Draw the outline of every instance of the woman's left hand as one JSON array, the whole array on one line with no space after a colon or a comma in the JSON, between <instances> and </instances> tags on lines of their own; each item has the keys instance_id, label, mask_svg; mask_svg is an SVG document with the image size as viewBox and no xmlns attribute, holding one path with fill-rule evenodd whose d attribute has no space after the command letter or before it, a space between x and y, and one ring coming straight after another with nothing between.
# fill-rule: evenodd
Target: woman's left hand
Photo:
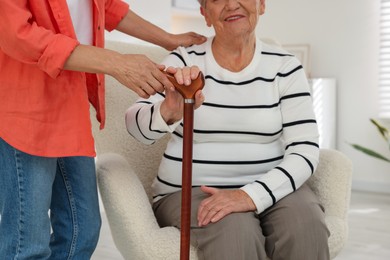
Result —
<instances>
[{"instance_id":1,"label":"woman's left hand","mask_svg":"<svg viewBox=\"0 0 390 260\"><path fill-rule=\"evenodd\" d=\"M198 34L194 32L186 32L188 33L176 34L170 34L170 44L163 47L171 52L173 50L180 46L184 47L188 47L192 45L198 45L204 43L207 39L205 36Z\"/></svg>"},{"instance_id":2,"label":"woman's left hand","mask_svg":"<svg viewBox=\"0 0 390 260\"><path fill-rule=\"evenodd\" d=\"M183 118L183 98L179 92L173 87L171 88L166 88L165 94L165 98L161 105L160 110L161 115L164 120L167 124L171 124ZM200 71L197 66L188 67L178 68L168 67L166 71L174 76L178 84L185 86L190 86L193 80L195 80L199 75ZM204 101L205 98L201 90L199 90L195 93L195 97L194 110L200 107Z\"/></svg>"},{"instance_id":3,"label":"woman's left hand","mask_svg":"<svg viewBox=\"0 0 390 260\"><path fill-rule=\"evenodd\" d=\"M239 189L231 190L224 190L205 186L201 186L202 191L209 194L210 196L202 201L199 206L198 211L198 226L204 226L210 223L213 223L218 221L229 214L235 212L242 212L255 211L256 207L251 198L244 191Z\"/></svg>"}]
</instances>

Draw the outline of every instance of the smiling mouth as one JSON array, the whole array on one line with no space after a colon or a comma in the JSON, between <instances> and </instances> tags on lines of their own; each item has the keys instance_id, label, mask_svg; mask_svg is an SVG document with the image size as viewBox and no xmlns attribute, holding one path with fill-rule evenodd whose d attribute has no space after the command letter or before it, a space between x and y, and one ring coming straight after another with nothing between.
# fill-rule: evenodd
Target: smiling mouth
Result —
<instances>
[{"instance_id":1,"label":"smiling mouth","mask_svg":"<svg viewBox=\"0 0 390 260\"><path fill-rule=\"evenodd\" d=\"M243 18L243 16L239 15L235 16L232 16L225 19L225 21L231 21L240 20L238 19Z\"/></svg>"}]
</instances>

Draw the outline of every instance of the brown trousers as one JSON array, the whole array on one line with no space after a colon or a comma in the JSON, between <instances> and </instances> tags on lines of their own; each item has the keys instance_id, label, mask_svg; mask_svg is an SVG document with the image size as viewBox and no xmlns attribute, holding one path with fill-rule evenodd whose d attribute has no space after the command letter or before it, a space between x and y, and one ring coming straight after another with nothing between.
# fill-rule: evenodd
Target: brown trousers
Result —
<instances>
[{"instance_id":1,"label":"brown trousers","mask_svg":"<svg viewBox=\"0 0 390 260\"><path fill-rule=\"evenodd\" d=\"M198 188L192 188L191 244L198 248L198 256L200 260L264 260L269 258L273 260L329 260L328 240L329 232L325 224L323 208L313 192L306 184L293 193L287 196L259 215L253 212L237 213L232 213L218 222L202 227L197 227L197 213L200 202L208 196ZM181 197L181 192L175 192L154 203L153 208L160 227L171 226L180 227Z\"/></svg>"}]
</instances>

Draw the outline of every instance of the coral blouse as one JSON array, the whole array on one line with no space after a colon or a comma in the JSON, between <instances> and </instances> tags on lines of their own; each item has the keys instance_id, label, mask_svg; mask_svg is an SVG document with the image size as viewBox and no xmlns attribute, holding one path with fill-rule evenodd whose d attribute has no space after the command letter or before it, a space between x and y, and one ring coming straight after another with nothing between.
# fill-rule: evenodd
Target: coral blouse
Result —
<instances>
[{"instance_id":1,"label":"coral blouse","mask_svg":"<svg viewBox=\"0 0 390 260\"><path fill-rule=\"evenodd\" d=\"M62 70L66 60L78 44L67 5L66 0L30 0L8 1L0 0L0 132L0 137L14 147L24 152L34 155L51 157L70 156L95 156L94 142L92 134L88 99L97 110L97 117L103 129L105 120L104 91L104 75L98 74L92 74ZM100 47L104 47L104 29L113 30L128 12L129 5L119 0L91 0L93 13L93 45Z\"/></svg>"}]
</instances>

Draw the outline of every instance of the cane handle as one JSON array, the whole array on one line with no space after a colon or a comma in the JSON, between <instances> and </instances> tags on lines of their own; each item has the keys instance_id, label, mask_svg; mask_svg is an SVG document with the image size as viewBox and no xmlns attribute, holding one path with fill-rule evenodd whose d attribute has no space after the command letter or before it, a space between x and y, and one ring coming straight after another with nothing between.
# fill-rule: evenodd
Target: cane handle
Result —
<instances>
[{"instance_id":1,"label":"cane handle","mask_svg":"<svg viewBox=\"0 0 390 260\"><path fill-rule=\"evenodd\" d=\"M193 79L191 83L189 86L178 84L174 76L174 75L164 71L165 74L170 81L174 86L177 91L182 95L184 99L194 99L195 97L195 93L199 90L203 89L205 83L203 73L201 72L200 71L198 76L194 81Z\"/></svg>"}]
</instances>

